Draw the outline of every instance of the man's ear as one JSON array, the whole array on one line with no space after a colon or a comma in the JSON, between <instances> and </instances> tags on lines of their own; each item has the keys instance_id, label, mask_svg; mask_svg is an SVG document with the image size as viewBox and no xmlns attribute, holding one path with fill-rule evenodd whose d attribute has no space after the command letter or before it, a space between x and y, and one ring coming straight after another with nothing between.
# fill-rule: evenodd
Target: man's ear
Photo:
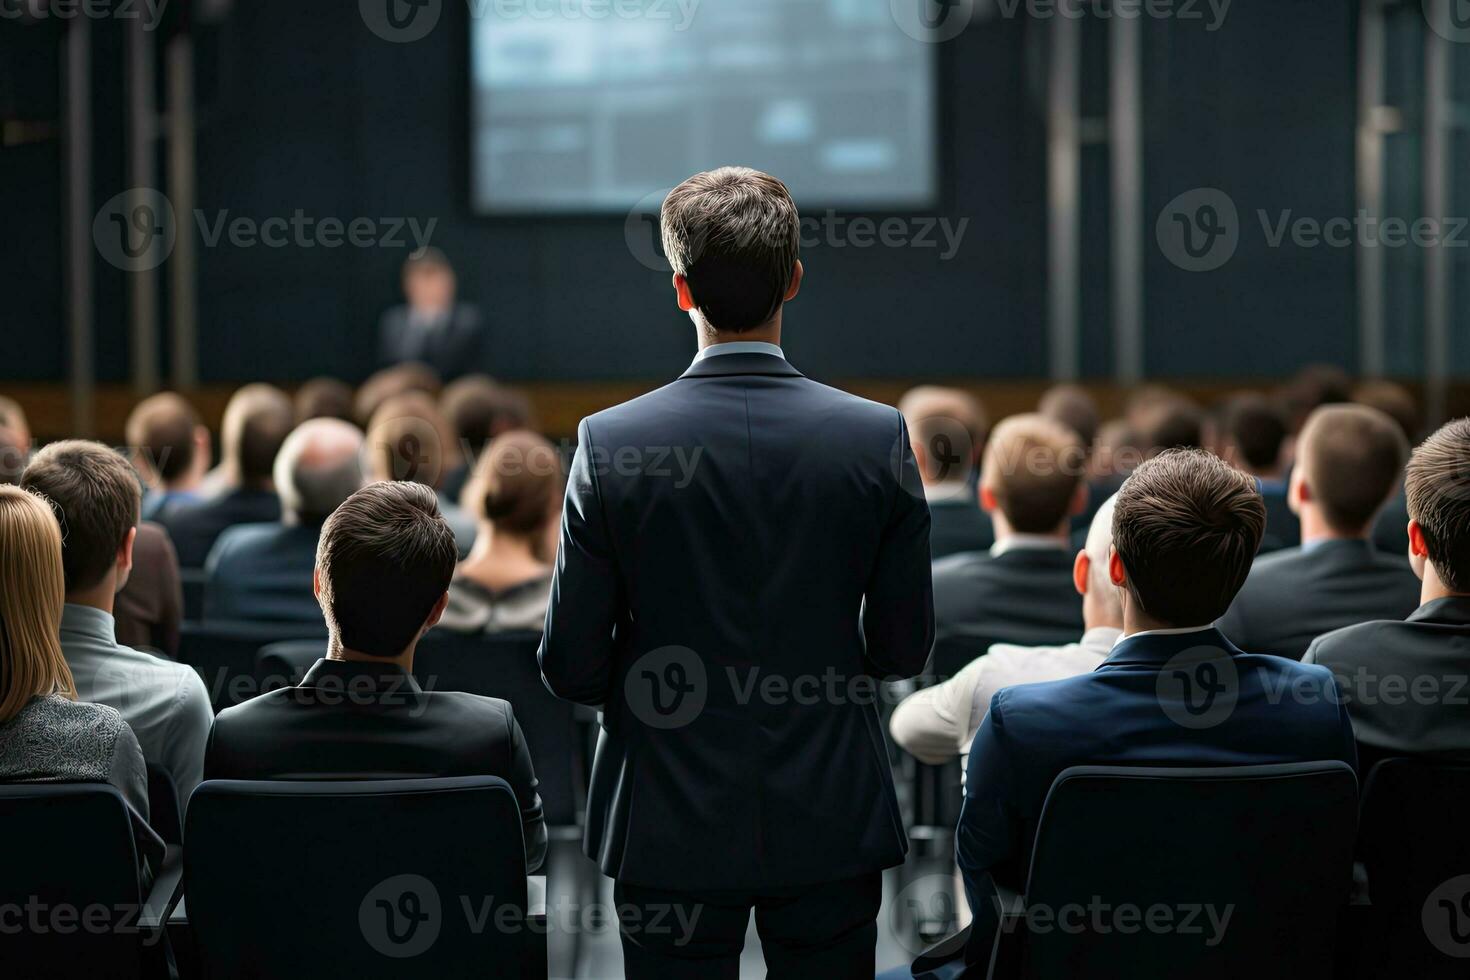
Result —
<instances>
[{"instance_id":1,"label":"man's ear","mask_svg":"<svg viewBox=\"0 0 1470 980\"><path fill-rule=\"evenodd\" d=\"M1081 480L1078 485L1069 508L1069 515L1076 516L1086 512L1090 496L1090 490L1086 480Z\"/></svg>"},{"instance_id":2,"label":"man's ear","mask_svg":"<svg viewBox=\"0 0 1470 980\"><path fill-rule=\"evenodd\" d=\"M921 440L911 438L910 443L918 471L922 475L927 475L927 455L926 448Z\"/></svg>"},{"instance_id":3,"label":"man's ear","mask_svg":"<svg viewBox=\"0 0 1470 980\"><path fill-rule=\"evenodd\" d=\"M319 602L321 593L320 572L319 567L314 567L312 575L312 588L313 596L317 598Z\"/></svg>"},{"instance_id":4,"label":"man's ear","mask_svg":"<svg viewBox=\"0 0 1470 980\"><path fill-rule=\"evenodd\" d=\"M447 607L448 597L447 590L437 601L428 616L421 632L426 632L438 623Z\"/></svg>"},{"instance_id":5,"label":"man's ear","mask_svg":"<svg viewBox=\"0 0 1470 980\"><path fill-rule=\"evenodd\" d=\"M1090 557L1085 549L1079 551L1075 557L1072 573L1073 586L1079 595L1087 595L1090 572Z\"/></svg>"},{"instance_id":6,"label":"man's ear","mask_svg":"<svg viewBox=\"0 0 1470 980\"><path fill-rule=\"evenodd\" d=\"M794 299L799 292L804 275L804 269L802 264L799 259L794 265L790 281L782 302L788 302Z\"/></svg>"},{"instance_id":7,"label":"man's ear","mask_svg":"<svg viewBox=\"0 0 1470 980\"><path fill-rule=\"evenodd\" d=\"M1288 506L1292 513L1299 515L1304 504L1308 503L1313 499L1310 488L1307 484L1300 465L1293 467L1288 487L1287 496Z\"/></svg>"},{"instance_id":8,"label":"man's ear","mask_svg":"<svg viewBox=\"0 0 1470 980\"><path fill-rule=\"evenodd\" d=\"M1417 558L1428 558L1427 545L1422 528L1416 520L1411 519L1408 524L1409 554Z\"/></svg>"},{"instance_id":9,"label":"man's ear","mask_svg":"<svg viewBox=\"0 0 1470 980\"><path fill-rule=\"evenodd\" d=\"M676 293L678 307L682 311L687 313L695 308L695 303L685 277L679 274L673 274L672 283Z\"/></svg>"},{"instance_id":10,"label":"man's ear","mask_svg":"<svg viewBox=\"0 0 1470 980\"><path fill-rule=\"evenodd\" d=\"M993 489L983 483L979 486L979 498L982 509L987 513L994 513L998 508L998 504Z\"/></svg>"},{"instance_id":11,"label":"man's ear","mask_svg":"<svg viewBox=\"0 0 1470 980\"><path fill-rule=\"evenodd\" d=\"M116 560L118 571L118 578L120 582L125 581L133 565L133 554L137 533L137 526L130 528L118 550Z\"/></svg>"},{"instance_id":12,"label":"man's ear","mask_svg":"<svg viewBox=\"0 0 1470 980\"><path fill-rule=\"evenodd\" d=\"M1127 580L1127 573L1120 556L1115 549L1111 549L1109 555L1109 578L1113 585L1120 588L1125 587Z\"/></svg>"}]
</instances>

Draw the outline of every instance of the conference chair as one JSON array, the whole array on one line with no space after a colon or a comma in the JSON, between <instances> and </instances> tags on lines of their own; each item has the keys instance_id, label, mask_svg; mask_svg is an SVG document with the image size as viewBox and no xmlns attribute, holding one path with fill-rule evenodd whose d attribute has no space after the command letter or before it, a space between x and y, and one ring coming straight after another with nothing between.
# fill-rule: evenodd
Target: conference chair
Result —
<instances>
[{"instance_id":1,"label":"conference chair","mask_svg":"<svg viewBox=\"0 0 1470 980\"><path fill-rule=\"evenodd\" d=\"M0 785L0 823L6 843L0 874L0 975L19 978L82 977L137 978L166 975L167 946L162 940L163 926L179 897L181 874L179 851L166 846L130 808L116 788L105 783L20 783ZM140 852L148 858L152 881L146 890L140 878Z\"/></svg>"},{"instance_id":2,"label":"conference chair","mask_svg":"<svg viewBox=\"0 0 1470 980\"><path fill-rule=\"evenodd\" d=\"M208 576L202 568L189 568L181 567L179 571L183 601L183 619L187 622L196 622L203 619L203 611L204 591Z\"/></svg>"},{"instance_id":3,"label":"conference chair","mask_svg":"<svg viewBox=\"0 0 1470 980\"><path fill-rule=\"evenodd\" d=\"M149 761L146 765L147 786L149 801L149 824L167 845L177 845L182 843L182 807L176 784L168 771Z\"/></svg>"},{"instance_id":4,"label":"conference chair","mask_svg":"<svg viewBox=\"0 0 1470 980\"><path fill-rule=\"evenodd\" d=\"M1380 978L1462 978L1470 974L1470 833L1470 766L1395 756L1375 764L1365 783L1358 851L1367 875L1367 908L1355 953L1345 958L1357 965L1357 976Z\"/></svg>"},{"instance_id":5,"label":"conference chair","mask_svg":"<svg viewBox=\"0 0 1470 980\"><path fill-rule=\"evenodd\" d=\"M186 814L185 911L204 977L215 979L256 977L544 977L546 973L544 878L527 879L519 806L512 791L502 778L486 777L356 781L205 781L194 792Z\"/></svg>"},{"instance_id":6,"label":"conference chair","mask_svg":"<svg viewBox=\"0 0 1470 980\"><path fill-rule=\"evenodd\" d=\"M1158 978L1289 977L1300 980L1331 977L1337 916L1348 900L1357 817L1357 783L1351 767L1339 761L1217 768L1072 767L1059 774L1048 794L1038 824L1026 892L1022 897L992 883L992 894L976 896L974 936L995 935L989 963L991 977L1055 978L1064 976ZM985 943L972 940L971 957L983 956Z\"/></svg>"},{"instance_id":7,"label":"conference chair","mask_svg":"<svg viewBox=\"0 0 1470 980\"><path fill-rule=\"evenodd\" d=\"M294 623L277 623L212 620L207 622L184 622L181 627L178 659L194 668L201 676L209 693L215 712L246 700L261 692L260 678L256 674L257 655L262 646L279 640L325 638L325 625Z\"/></svg>"}]
</instances>

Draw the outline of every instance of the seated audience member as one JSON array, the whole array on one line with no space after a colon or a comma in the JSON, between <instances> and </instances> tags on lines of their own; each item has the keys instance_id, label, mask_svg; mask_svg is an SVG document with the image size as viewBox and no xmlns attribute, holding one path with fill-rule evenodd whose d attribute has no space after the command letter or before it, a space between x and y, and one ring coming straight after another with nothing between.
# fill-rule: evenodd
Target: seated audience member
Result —
<instances>
[{"instance_id":1,"label":"seated audience member","mask_svg":"<svg viewBox=\"0 0 1470 980\"><path fill-rule=\"evenodd\" d=\"M16 441L28 451L32 443L32 434L26 414L20 404L13 399L6 396L0 396L0 429L10 430Z\"/></svg>"},{"instance_id":2,"label":"seated audience member","mask_svg":"<svg viewBox=\"0 0 1470 980\"><path fill-rule=\"evenodd\" d=\"M334 418L350 422L354 420L354 391L348 384L336 378L328 377L317 377L304 382L297 390L293 400L294 420L297 425L315 418Z\"/></svg>"},{"instance_id":3,"label":"seated audience member","mask_svg":"<svg viewBox=\"0 0 1470 980\"><path fill-rule=\"evenodd\" d=\"M981 503L994 522L997 541L988 552L956 554L936 562L932 570L936 626L933 671L950 675L997 642L1031 645L1065 641L1083 632L1082 605L1072 581L1073 558L1069 530L1070 517L1084 506L1086 489L1082 480L1082 446L1073 431L1033 413L1009 417L997 426L986 449L979 492Z\"/></svg>"},{"instance_id":4,"label":"seated audience member","mask_svg":"<svg viewBox=\"0 0 1470 980\"><path fill-rule=\"evenodd\" d=\"M1401 385L1387 381L1366 381L1353 389L1352 400L1356 403L1376 408L1393 418L1402 430L1409 444L1418 444L1421 424L1419 409L1414 396ZM1407 527L1409 519L1404 489L1401 483L1374 523L1372 539L1377 549L1389 554L1403 556L1408 554L1408 540Z\"/></svg>"},{"instance_id":5,"label":"seated audience member","mask_svg":"<svg viewBox=\"0 0 1470 980\"><path fill-rule=\"evenodd\" d=\"M14 486L0 486L0 782L106 782L115 786L144 820L149 815L145 761L136 736L114 707L80 701L58 638L63 613L64 589L61 530L48 502ZM30 846L34 843L13 842L11 846Z\"/></svg>"},{"instance_id":6,"label":"seated audience member","mask_svg":"<svg viewBox=\"0 0 1470 980\"><path fill-rule=\"evenodd\" d=\"M466 555L475 541L476 520L460 508L457 502L445 500L440 490L445 473L459 465L460 453L452 429L433 398L426 393L415 391L396 396L384 402L373 415L366 433L367 476L370 481L410 481L428 486L440 496L441 514L454 531L460 556Z\"/></svg>"},{"instance_id":7,"label":"seated audience member","mask_svg":"<svg viewBox=\"0 0 1470 980\"><path fill-rule=\"evenodd\" d=\"M1108 580L1108 560L1111 543L1112 498L1107 499L1095 515L1083 550L1077 552L1072 569L1073 586L1082 597L1083 618L1086 630L1078 641L1059 646L1019 646L999 643L948 680L910 695L895 708L889 727L895 741L922 762L935 766L968 752L970 742L988 710L993 695L1002 688L1018 684L1054 680L1092 671L1105 660L1123 630L1119 590Z\"/></svg>"},{"instance_id":8,"label":"seated audience member","mask_svg":"<svg viewBox=\"0 0 1470 980\"><path fill-rule=\"evenodd\" d=\"M166 531L155 522L139 521L133 546L132 569L125 584L117 594L113 612L117 642L127 646L152 649L171 657L177 654L183 610L182 581L178 557Z\"/></svg>"},{"instance_id":9,"label":"seated audience member","mask_svg":"<svg viewBox=\"0 0 1470 980\"><path fill-rule=\"evenodd\" d=\"M280 504L271 482L273 462L282 443L293 427L293 410L289 398L277 388L264 384L252 384L237 390L226 407L221 428L221 463L208 477L209 494L186 500L171 500L160 508L155 519L167 529L183 568L201 568L216 539L226 528L239 524L277 521L280 516Z\"/></svg>"},{"instance_id":10,"label":"seated audience member","mask_svg":"<svg viewBox=\"0 0 1470 980\"><path fill-rule=\"evenodd\" d=\"M971 746L965 798L957 830L957 856L976 919L993 914L983 899L985 875L1013 889L1023 887L1043 802L1057 775L1075 764L1206 766L1329 760L1356 761L1350 724L1329 671L1280 658L1240 652L1212 623L1222 615L1247 575L1264 526L1264 506L1252 480L1205 451L1168 451L1141 466L1124 484L1114 502L1109 580L1121 590L1123 637L1097 670L1064 680L1010 687L997 692ZM1193 695L1208 680L1220 710L1202 727ZM989 936L978 926L973 936L988 950ZM1301 696L1279 698L1282 689Z\"/></svg>"},{"instance_id":11,"label":"seated audience member","mask_svg":"<svg viewBox=\"0 0 1470 980\"><path fill-rule=\"evenodd\" d=\"M968 393L955 389L921 385L906 392L897 406L904 417L929 506L931 554L935 560L957 553L983 551L994 543L994 530L989 516L977 506L974 476L985 446L988 425L982 405Z\"/></svg>"},{"instance_id":12,"label":"seated audience member","mask_svg":"<svg viewBox=\"0 0 1470 980\"><path fill-rule=\"evenodd\" d=\"M210 699L200 678L190 667L119 644L113 614L116 593L128 580L132 569L141 496L134 473L124 456L97 442L67 441L50 444L38 452L24 473L22 487L48 498L66 529L62 554L66 594L60 629L61 647L81 699L117 707L137 737L146 759L172 776L182 805L201 777L204 748L213 718Z\"/></svg>"},{"instance_id":13,"label":"seated audience member","mask_svg":"<svg viewBox=\"0 0 1470 980\"><path fill-rule=\"evenodd\" d=\"M547 839L530 753L508 702L467 693L422 690L411 673L417 642L441 618L456 560L452 533L439 514L433 491L413 483L375 483L356 492L328 518L322 529L318 561L310 583L329 628L328 657L317 661L297 686L276 690L221 712L215 722L205 765L207 778L256 779L404 778L486 775L502 777L511 785L521 805L528 869L535 870L544 856Z\"/></svg>"},{"instance_id":14,"label":"seated audience member","mask_svg":"<svg viewBox=\"0 0 1470 980\"><path fill-rule=\"evenodd\" d=\"M1049 388L1043 395L1038 405L1038 413L1062 424L1077 434L1081 442L1090 468L1092 455L1096 444L1100 425L1100 417L1096 403L1087 390L1075 384L1060 384ZM1116 489L1106 487L1089 479L1087 483L1088 497L1087 504L1083 511L1072 518L1071 528L1074 539L1080 539L1078 551L1083 547L1094 516L1103 503Z\"/></svg>"},{"instance_id":15,"label":"seated audience member","mask_svg":"<svg viewBox=\"0 0 1470 980\"><path fill-rule=\"evenodd\" d=\"M13 485L17 483L27 461L29 450L28 444L22 441L18 430L5 426L0 420L0 485Z\"/></svg>"},{"instance_id":16,"label":"seated audience member","mask_svg":"<svg viewBox=\"0 0 1470 980\"><path fill-rule=\"evenodd\" d=\"M1200 407L1185 396L1163 389L1150 397L1142 399L1132 410L1130 423L1138 434L1145 455L1151 456L1173 448L1198 449L1204 446L1206 417Z\"/></svg>"},{"instance_id":17,"label":"seated audience member","mask_svg":"<svg viewBox=\"0 0 1470 980\"><path fill-rule=\"evenodd\" d=\"M462 461L446 474L440 492L441 500L458 501L477 460L488 442L495 437L512 430L533 428L530 406L523 394L500 384L485 374L464 376L446 386L440 400L440 408L457 437Z\"/></svg>"},{"instance_id":18,"label":"seated audience member","mask_svg":"<svg viewBox=\"0 0 1470 980\"><path fill-rule=\"evenodd\" d=\"M322 614L310 591L320 531L324 520L363 483L361 458L362 434L351 424L333 419L315 419L298 426L284 441L273 466L273 481L281 500L282 516L280 522L239 525L222 532L205 564L204 618L209 619L320 623Z\"/></svg>"},{"instance_id":19,"label":"seated audience member","mask_svg":"<svg viewBox=\"0 0 1470 980\"><path fill-rule=\"evenodd\" d=\"M1325 405L1346 403L1352 400L1352 381L1346 371L1334 365L1312 364L1303 368L1279 389L1278 397L1287 414L1290 434L1294 437L1299 433L1307 418L1316 409Z\"/></svg>"},{"instance_id":20,"label":"seated audience member","mask_svg":"<svg viewBox=\"0 0 1470 980\"><path fill-rule=\"evenodd\" d=\"M204 477L210 466L210 436L191 404L175 392L163 392L145 399L134 408L127 419L125 433L135 465L143 481L145 489L142 517L151 521L168 502L191 499L198 495Z\"/></svg>"},{"instance_id":21,"label":"seated audience member","mask_svg":"<svg viewBox=\"0 0 1470 980\"><path fill-rule=\"evenodd\" d=\"M1299 660L1317 635L1348 625L1374 619L1402 619L1418 606L1420 588L1404 557L1378 553L1367 539L1373 520L1398 483L1409 448L1400 430L1387 415L1365 406L1328 405L1311 414L1301 432L1289 490L1290 504L1301 519L1302 545L1259 558L1227 614L1219 622L1219 629L1242 648Z\"/></svg>"},{"instance_id":22,"label":"seated audience member","mask_svg":"<svg viewBox=\"0 0 1470 980\"><path fill-rule=\"evenodd\" d=\"M440 376L434 369L422 363L410 362L381 369L370 376L360 385L355 394L353 407L354 421L365 429L383 403L394 397L411 392L421 392L437 397L441 388Z\"/></svg>"},{"instance_id":23,"label":"seated audience member","mask_svg":"<svg viewBox=\"0 0 1470 980\"><path fill-rule=\"evenodd\" d=\"M563 488L562 464L555 447L541 436L524 430L497 436L482 455L465 492L465 509L476 514L480 526L470 555L456 569L441 627L463 632L494 632L506 630L540 630L544 624L553 566L547 550L554 554L555 543L547 538L558 532Z\"/></svg>"},{"instance_id":24,"label":"seated audience member","mask_svg":"<svg viewBox=\"0 0 1470 980\"><path fill-rule=\"evenodd\" d=\"M1373 764L1388 756L1406 755L1470 761L1470 717L1460 693L1470 672L1470 496L1466 492L1464 468L1470 457L1470 418L1447 423L1414 451L1406 470L1411 566L1422 582L1419 607L1402 621L1380 620L1346 627L1315 639L1303 660L1330 668L1342 687L1359 748L1362 773L1365 779Z\"/></svg>"},{"instance_id":25,"label":"seated audience member","mask_svg":"<svg viewBox=\"0 0 1470 980\"><path fill-rule=\"evenodd\" d=\"M1299 521L1288 502L1287 420L1284 412L1267 397L1254 393L1245 393L1231 398L1220 413L1218 439L1219 455L1238 469L1254 477L1266 507L1267 520L1261 548L1262 553L1293 547L1300 543Z\"/></svg>"}]
</instances>

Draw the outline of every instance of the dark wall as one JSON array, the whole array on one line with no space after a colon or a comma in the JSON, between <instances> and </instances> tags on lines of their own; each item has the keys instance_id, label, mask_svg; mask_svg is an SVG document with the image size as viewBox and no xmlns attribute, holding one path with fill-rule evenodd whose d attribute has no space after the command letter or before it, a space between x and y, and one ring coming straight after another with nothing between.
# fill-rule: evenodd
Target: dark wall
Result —
<instances>
[{"instance_id":1,"label":"dark wall","mask_svg":"<svg viewBox=\"0 0 1470 980\"><path fill-rule=\"evenodd\" d=\"M432 240L458 264L463 296L484 306L494 329L487 369L512 379L641 379L671 376L688 360L692 328L674 306L665 274L646 269L628 252L622 217L488 219L468 214L466 3L449 3L431 35L411 44L389 44L366 30L353 4L255 0L237 5L228 22L202 31L199 52L199 206L207 219L292 217L436 220ZM1237 3L1217 32L1199 22L1145 21L1145 216L1147 369L1158 375L1272 376L1317 359L1355 364L1353 251L1271 249L1262 243L1255 208L1328 216L1353 213L1354 27L1350 4ZM959 253L945 262L934 248L808 248L803 293L788 311L787 345L793 359L818 377L1033 377L1046 372L1044 70L1048 21L1017 18L980 23L939 51L942 195L934 216L969 221ZM397 300L397 269L408 248L206 247L200 242L200 369L206 383L270 377L290 382L324 372L359 378L373 367L374 324L380 309ZM0 378L59 379L65 363L60 276L58 149L53 141L0 150L0 208L22 236L0 236L8 356L0 359ZM1222 270L1193 274L1171 266L1154 243L1153 219L1165 202L1196 185L1220 187L1238 201L1244 226L1239 251ZM1106 149L1096 146L1084 154L1083 372L1104 377L1112 370L1108 293ZM118 46L105 24L98 27L96 204L123 190ZM99 368L105 380L127 377L125 285L121 273L98 261ZM56 78L53 27L31 28L24 38L0 24L0 55L25 47L39 75ZM1104 46L1087 43L1084 106L1106 106Z\"/></svg>"}]
</instances>

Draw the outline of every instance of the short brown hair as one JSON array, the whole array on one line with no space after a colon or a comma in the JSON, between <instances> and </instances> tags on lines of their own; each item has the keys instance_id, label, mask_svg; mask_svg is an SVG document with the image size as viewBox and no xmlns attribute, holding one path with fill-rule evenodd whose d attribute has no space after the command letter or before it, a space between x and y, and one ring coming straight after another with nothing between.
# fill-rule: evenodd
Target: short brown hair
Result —
<instances>
[{"instance_id":1,"label":"short brown hair","mask_svg":"<svg viewBox=\"0 0 1470 980\"><path fill-rule=\"evenodd\" d=\"M778 178L744 167L724 167L693 175L670 191L661 207L661 234L664 251L673 271L684 278L695 303L709 328L724 332L744 332L769 321L782 306L799 254L799 216L788 190Z\"/></svg>"},{"instance_id":2,"label":"short brown hair","mask_svg":"<svg viewBox=\"0 0 1470 980\"><path fill-rule=\"evenodd\" d=\"M440 408L467 449L477 457L491 439L505 432L531 426L531 412L526 397L520 392L502 385L486 375L471 375L458 379L446 386L440 400Z\"/></svg>"},{"instance_id":3,"label":"short brown hair","mask_svg":"<svg viewBox=\"0 0 1470 980\"><path fill-rule=\"evenodd\" d=\"M373 415L366 436L366 444L369 480L407 480L438 488L448 470L458 467L461 458L453 431L434 398L424 392L412 391L394 397L383 403Z\"/></svg>"},{"instance_id":4,"label":"short brown hair","mask_svg":"<svg viewBox=\"0 0 1470 980\"><path fill-rule=\"evenodd\" d=\"M995 428L985 452L980 484L993 492L998 507L1014 531L1021 533L1048 533L1054 531L1069 514L1084 474L1085 450L1075 432L1059 423L1034 412L1007 417Z\"/></svg>"},{"instance_id":5,"label":"short brown hair","mask_svg":"<svg viewBox=\"0 0 1470 980\"><path fill-rule=\"evenodd\" d=\"M63 537L63 569L67 592L94 587L116 563L118 550L139 519L141 490L134 470L120 453L98 442L71 440L51 444L38 451L21 476L21 487L48 497L61 524Z\"/></svg>"},{"instance_id":6,"label":"short brown hair","mask_svg":"<svg viewBox=\"0 0 1470 980\"><path fill-rule=\"evenodd\" d=\"M1408 515L1418 523L1424 536L1428 557L1445 586L1456 593L1470 591L1470 418L1460 418L1445 424L1414 450L1406 467L1405 484Z\"/></svg>"},{"instance_id":7,"label":"short brown hair","mask_svg":"<svg viewBox=\"0 0 1470 980\"><path fill-rule=\"evenodd\" d=\"M930 385L922 385L908 390L899 400L898 407L908 427L911 442L923 448L923 462L927 470L925 480L940 481L966 477L981 458L988 436L988 419L981 401L964 390Z\"/></svg>"},{"instance_id":8,"label":"short brown hair","mask_svg":"<svg viewBox=\"0 0 1470 980\"><path fill-rule=\"evenodd\" d=\"M1127 586L1136 602L1152 618L1177 627L1210 624L1224 614L1247 577L1265 526L1265 506L1254 479L1201 449L1168 450L1146 462L1130 475L1117 494L1113 520L1113 545L1127 572Z\"/></svg>"},{"instance_id":9,"label":"short brown hair","mask_svg":"<svg viewBox=\"0 0 1470 980\"><path fill-rule=\"evenodd\" d=\"M563 486L561 459L552 443L534 432L520 430L505 433L494 438L483 453L465 492L465 504L476 516L488 522L497 530L524 537L531 535L544 527L553 514L553 507Z\"/></svg>"},{"instance_id":10,"label":"short brown hair","mask_svg":"<svg viewBox=\"0 0 1470 980\"><path fill-rule=\"evenodd\" d=\"M437 397L441 387L441 382L438 372L429 365L419 362L404 362L378 371L367 378L357 390L354 400L355 419L359 426L366 427L380 407L388 400L409 392L424 392Z\"/></svg>"},{"instance_id":11,"label":"short brown hair","mask_svg":"<svg viewBox=\"0 0 1470 980\"><path fill-rule=\"evenodd\" d=\"M353 408L354 395L352 388L341 380L330 377L316 377L304 382L294 395L294 411L297 424L319 417L334 418L350 422L354 420Z\"/></svg>"},{"instance_id":12,"label":"short brown hair","mask_svg":"<svg viewBox=\"0 0 1470 980\"><path fill-rule=\"evenodd\" d=\"M1399 425L1407 439L1412 442L1418 438L1421 423L1418 404L1413 394L1404 386L1395 382L1380 379L1362 382L1352 390L1352 402L1375 408L1385 413Z\"/></svg>"},{"instance_id":13,"label":"short brown hair","mask_svg":"<svg viewBox=\"0 0 1470 980\"><path fill-rule=\"evenodd\" d=\"M1145 452L1153 455L1169 449L1182 448L1195 449L1203 447L1205 415L1194 402L1180 394L1172 397L1165 397L1140 409L1135 417Z\"/></svg>"},{"instance_id":14,"label":"short brown hair","mask_svg":"<svg viewBox=\"0 0 1470 980\"><path fill-rule=\"evenodd\" d=\"M238 389L231 397L225 411L221 428L221 448L223 458L237 466L242 484L258 488L270 481L275 458L283 442L294 426L294 412L291 402L283 391L269 384L253 383Z\"/></svg>"},{"instance_id":15,"label":"short brown hair","mask_svg":"<svg viewBox=\"0 0 1470 980\"><path fill-rule=\"evenodd\" d=\"M1318 408L1308 416L1298 439L1298 462L1304 480L1328 525L1336 532L1360 533L1371 521L1396 487L1410 448L1400 428L1387 414L1364 405L1334 404Z\"/></svg>"},{"instance_id":16,"label":"short brown hair","mask_svg":"<svg viewBox=\"0 0 1470 980\"><path fill-rule=\"evenodd\" d=\"M1220 417L1224 438L1236 447L1244 464L1255 471L1271 469L1280 462L1281 450L1287 434L1287 416L1277 403L1258 393L1249 392L1234 396L1226 403Z\"/></svg>"},{"instance_id":17,"label":"short brown hair","mask_svg":"<svg viewBox=\"0 0 1470 980\"><path fill-rule=\"evenodd\" d=\"M173 480L185 473L193 463L195 451L195 433L200 424L199 416L191 404L176 392L161 392L145 399L134 408L126 421L126 438L133 451L142 455L149 467L165 482Z\"/></svg>"},{"instance_id":18,"label":"short brown hair","mask_svg":"<svg viewBox=\"0 0 1470 980\"><path fill-rule=\"evenodd\" d=\"M1043 395L1038 405L1038 412L1065 425L1077 433L1085 448L1090 451L1095 442L1100 424L1099 412L1095 401L1085 388L1074 384L1061 384L1049 388Z\"/></svg>"},{"instance_id":19,"label":"short brown hair","mask_svg":"<svg viewBox=\"0 0 1470 980\"><path fill-rule=\"evenodd\" d=\"M440 513L434 491L416 483L376 483L358 490L333 512L322 528L316 559L320 585L319 598L327 624L342 647L372 656L389 657L398 655L414 640L433 608L447 590L458 558L453 533Z\"/></svg>"}]
</instances>

